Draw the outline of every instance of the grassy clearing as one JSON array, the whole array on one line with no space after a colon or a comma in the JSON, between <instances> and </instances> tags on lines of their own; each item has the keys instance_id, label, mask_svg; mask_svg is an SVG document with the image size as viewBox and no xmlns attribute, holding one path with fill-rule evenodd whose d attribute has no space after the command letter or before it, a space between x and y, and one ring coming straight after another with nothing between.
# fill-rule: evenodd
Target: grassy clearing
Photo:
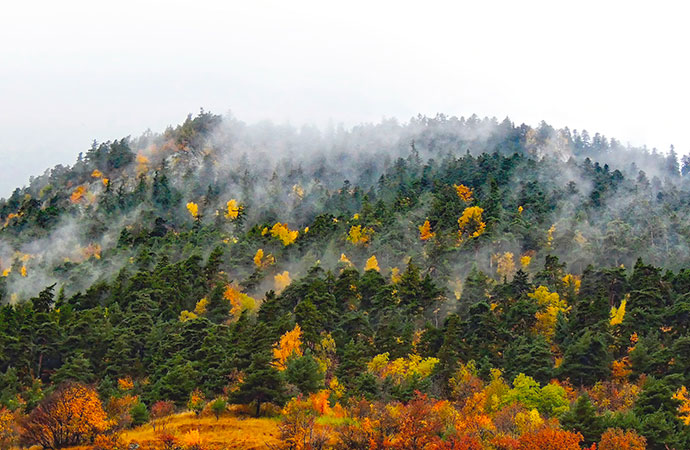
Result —
<instances>
[{"instance_id":1,"label":"grassy clearing","mask_svg":"<svg viewBox=\"0 0 690 450\"><path fill-rule=\"evenodd\" d=\"M140 444L143 449L155 449L160 448L159 436L162 430L177 437L183 441L188 433L198 430L205 447L211 449L266 449L268 444L276 444L278 440L278 420L269 418L252 418L241 416L221 416L218 420L212 416L197 417L191 412L184 412L156 422L156 432L151 422L135 429L125 431L122 435L123 440L128 443L134 441Z\"/></svg>"}]
</instances>

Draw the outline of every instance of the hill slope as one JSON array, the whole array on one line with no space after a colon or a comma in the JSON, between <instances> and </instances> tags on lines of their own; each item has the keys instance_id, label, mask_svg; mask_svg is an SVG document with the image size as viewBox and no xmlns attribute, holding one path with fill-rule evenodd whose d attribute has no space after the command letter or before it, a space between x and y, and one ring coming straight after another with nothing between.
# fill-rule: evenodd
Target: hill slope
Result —
<instances>
[{"instance_id":1,"label":"hill slope","mask_svg":"<svg viewBox=\"0 0 690 450\"><path fill-rule=\"evenodd\" d=\"M494 367L510 382L523 374L544 385L553 379L586 390L602 382L639 390L647 375L661 379L669 393L664 425L678 443L687 433L676 417L670 394L690 382L685 349L690 338L687 327L690 190L687 160L681 169L676 154L629 148L602 136L554 129L543 123L537 129L489 119L417 118L404 125L392 121L323 133L264 124L250 126L204 112L165 132L93 145L72 167L55 167L0 202L0 403L13 410L30 411L54 386L70 381L95 384L102 399L119 398L118 380L133 379L132 393L148 407L165 399L183 407L196 387L208 398L224 395L238 402L283 402L292 396L328 388L344 402L357 398L410 401L416 391L452 398L454 377L470 363L477 377L487 379ZM598 405L600 414L632 412L631 401L621 407ZM641 422L634 426L652 442L651 426ZM563 410L543 409L543 416L557 418ZM644 401L634 413L645 416Z\"/></svg>"}]
</instances>

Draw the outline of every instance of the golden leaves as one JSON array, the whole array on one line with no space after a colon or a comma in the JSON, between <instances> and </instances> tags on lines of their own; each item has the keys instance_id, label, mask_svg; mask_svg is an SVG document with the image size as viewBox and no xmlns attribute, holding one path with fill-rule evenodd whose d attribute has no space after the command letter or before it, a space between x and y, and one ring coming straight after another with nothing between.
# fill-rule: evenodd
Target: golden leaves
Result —
<instances>
[{"instance_id":1,"label":"golden leaves","mask_svg":"<svg viewBox=\"0 0 690 450\"><path fill-rule=\"evenodd\" d=\"M299 324L296 324L293 330L287 332L281 336L279 342L275 343L273 347L273 355L274 359L273 366L280 371L284 371L287 367L287 362L290 357L294 355L300 357L303 353L301 347L302 343L301 340L302 332Z\"/></svg>"},{"instance_id":2,"label":"golden leaves","mask_svg":"<svg viewBox=\"0 0 690 450\"><path fill-rule=\"evenodd\" d=\"M208 298L204 297L197 302L195 306L194 313L198 315L202 315L206 313L208 304L209 303Z\"/></svg>"},{"instance_id":3,"label":"golden leaves","mask_svg":"<svg viewBox=\"0 0 690 450\"><path fill-rule=\"evenodd\" d=\"M299 234L299 230L290 230L286 223L276 223L270 230L270 234L274 237L278 238L282 242L285 247L295 242Z\"/></svg>"},{"instance_id":4,"label":"golden leaves","mask_svg":"<svg viewBox=\"0 0 690 450\"><path fill-rule=\"evenodd\" d=\"M681 403L678 407L678 418L682 420L685 425L690 425L690 397L687 390L686 386L681 386L673 395L673 399L680 401Z\"/></svg>"},{"instance_id":5,"label":"golden leaves","mask_svg":"<svg viewBox=\"0 0 690 450\"><path fill-rule=\"evenodd\" d=\"M567 313L570 309L565 300L560 298L558 293L549 291L547 287L543 286L539 286L533 293L528 293L528 297L533 298L541 309L534 314L537 321L535 325L535 331L541 334L550 342L554 336L557 318L559 312Z\"/></svg>"},{"instance_id":6,"label":"golden leaves","mask_svg":"<svg viewBox=\"0 0 690 450\"><path fill-rule=\"evenodd\" d=\"M148 172L149 168L149 159L145 156L140 153L138 153L136 157L137 168L136 166L137 177Z\"/></svg>"},{"instance_id":7,"label":"golden leaves","mask_svg":"<svg viewBox=\"0 0 690 450\"><path fill-rule=\"evenodd\" d=\"M547 232L547 247L550 248L552 247L554 238L553 235L556 230L555 224L553 224L549 229Z\"/></svg>"},{"instance_id":8,"label":"golden leaves","mask_svg":"<svg viewBox=\"0 0 690 450\"><path fill-rule=\"evenodd\" d=\"M275 275L274 278L274 284L275 292L279 294L288 286L289 286L291 282L290 275L288 271L283 272Z\"/></svg>"},{"instance_id":9,"label":"golden leaves","mask_svg":"<svg viewBox=\"0 0 690 450\"><path fill-rule=\"evenodd\" d=\"M264 252L261 248L257 250L253 259L255 266L258 268L262 267L262 261L264 256Z\"/></svg>"},{"instance_id":10,"label":"golden leaves","mask_svg":"<svg viewBox=\"0 0 690 450\"><path fill-rule=\"evenodd\" d=\"M374 233L373 229L369 227L364 227L364 228L360 225L355 225L350 228L348 233L347 240L356 245L366 245L370 241L371 237Z\"/></svg>"},{"instance_id":11,"label":"golden leaves","mask_svg":"<svg viewBox=\"0 0 690 450\"><path fill-rule=\"evenodd\" d=\"M457 194L460 199L467 203L471 202L473 197L473 192L471 189L464 185L460 184L461 185L454 185Z\"/></svg>"},{"instance_id":12,"label":"golden leaves","mask_svg":"<svg viewBox=\"0 0 690 450\"><path fill-rule=\"evenodd\" d=\"M622 323L625 316L627 301L629 297L628 293L625 298L621 302L620 306L617 308L614 306L611 307L610 314L610 325L613 326L619 325Z\"/></svg>"},{"instance_id":13,"label":"golden leaves","mask_svg":"<svg viewBox=\"0 0 690 450\"><path fill-rule=\"evenodd\" d=\"M506 252L502 254L499 253L492 256L492 261L496 261L497 265L496 271L500 278L511 278L515 271L515 265L512 252Z\"/></svg>"},{"instance_id":14,"label":"golden leaves","mask_svg":"<svg viewBox=\"0 0 690 450\"><path fill-rule=\"evenodd\" d=\"M370 270L374 270L378 272L380 271L380 270L377 259L375 255L372 255L366 262L364 270L366 271Z\"/></svg>"},{"instance_id":15,"label":"golden leaves","mask_svg":"<svg viewBox=\"0 0 690 450\"><path fill-rule=\"evenodd\" d=\"M70 201L73 205L74 204L78 203L84 196L86 194L87 190L85 186L78 186L72 193L70 197Z\"/></svg>"},{"instance_id":16,"label":"golden leaves","mask_svg":"<svg viewBox=\"0 0 690 450\"><path fill-rule=\"evenodd\" d=\"M303 199L304 193L304 189L298 184L296 184L292 186L292 191L300 200Z\"/></svg>"},{"instance_id":17,"label":"golden leaves","mask_svg":"<svg viewBox=\"0 0 690 450\"><path fill-rule=\"evenodd\" d=\"M418 227L420 234L420 239L423 241L429 240L435 236L435 232L432 232L429 220L427 219L424 223L424 224Z\"/></svg>"},{"instance_id":18,"label":"golden leaves","mask_svg":"<svg viewBox=\"0 0 690 450\"><path fill-rule=\"evenodd\" d=\"M238 218L240 211L244 208L238 204L237 200L232 199L227 202L226 207L226 212L224 216L228 219L233 220Z\"/></svg>"},{"instance_id":19,"label":"golden leaves","mask_svg":"<svg viewBox=\"0 0 690 450\"><path fill-rule=\"evenodd\" d=\"M252 310L256 308L256 300L248 295L241 292L239 288L231 284L228 284L224 292L223 297L230 302L231 306L230 314L237 320L244 310Z\"/></svg>"},{"instance_id":20,"label":"golden leaves","mask_svg":"<svg viewBox=\"0 0 690 450\"><path fill-rule=\"evenodd\" d=\"M581 284L581 277L570 274L566 274L562 279L563 282L566 288L572 289L576 295L579 291Z\"/></svg>"},{"instance_id":21,"label":"golden leaves","mask_svg":"<svg viewBox=\"0 0 690 450\"><path fill-rule=\"evenodd\" d=\"M271 254L265 254L263 249L259 248L257 251L253 259L255 267L258 269L263 269L271 265L275 264L275 257Z\"/></svg>"},{"instance_id":22,"label":"golden leaves","mask_svg":"<svg viewBox=\"0 0 690 450\"><path fill-rule=\"evenodd\" d=\"M101 247L99 244L91 243L86 247L82 249L82 255L84 259L88 259L93 258L97 260L101 258Z\"/></svg>"},{"instance_id":23,"label":"golden leaves","mask_svg":"<svg viewBox=\"0 0 690 450\"><path fill-rule=\"evenodd\" d=\"M415 354L408 355L408 358L398 358L389 362L389 352L374 356L367 364L367 370L371 373L381 378L391 377L396 384L413 377L426 378L430 376L434 368L438 363L440 359L432 357L424 358Z\"/></svg>"},{"instance_id":24,"label":"golden leaves","mask_svg":"<svg viewBox=\"0 0 690 450\"><path fill-rule=\"evenodd\" d=\"M181 322L185 322L189 320L193 320L197 318L198 316L194 312L186 311L188 310L184 310L180 312L179 321Z\"/></svg>"},{"instance_id":25,"label":"golden leaves","mask_svg":"<svg viewBox=\"0 0 690 450\"><path fill-rule=\"evenodd\" d=\"M465 209L458 220L459 232L459 239L461 242L467 239L476 238L485 232L486 225L482 220L483 209L477 206L473 206Z\"/></svg>"},{"instance_id":26,"label":"golden leaves","mask_svg":"<svg viewBox=\"0 0 690 450\"><path fill-rule=\"evenodd\" d=\"M118 389L123 392L129 391L133 389L134 387L134 383L131 377L128 376L124 378L119 378L117 382L118 384Z\"/></svg>"},{"instance_id":27,"label":"golden leaves","mask_svg":"<svg viewBox=\"0 0 690 450\"><path fill-rule=\"evenodd\" d=\"M198 204L197 204L193 202L190 202L185 205L187 209L194 219L198 219L199 217Z\"/></svg>"}]
</instances>

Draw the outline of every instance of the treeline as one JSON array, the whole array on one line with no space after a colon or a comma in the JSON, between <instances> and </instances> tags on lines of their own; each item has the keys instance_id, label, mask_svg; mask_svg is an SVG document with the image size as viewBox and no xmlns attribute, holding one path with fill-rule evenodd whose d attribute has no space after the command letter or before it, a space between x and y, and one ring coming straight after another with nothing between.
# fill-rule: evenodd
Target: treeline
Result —
<instances>
[{"instance_id":1,"label":"treeline","mask_svg":"<svg viewBox=\"0 0 690 450\"><path fill-rule=\"evenodd\" d=\"M541 125L538 129L479 119L419 118L404 126L386 123L320 138L256 129L204 113L165 133L95 145L70 168L57 167L0 203L0 386L0 405L22 419L71 386L93 386L111 421L136 407L137 424L160 402L171 402L178 409L206 403L189 397L252 404L257 415L265 404L292 405L310 396L325 396L320 413L331 407L358 421L379 411L355 413L359 401L425 409L445 399L459 416L431 433L445 443L443 428L469 414L468 397L488 395L474 414L492 425L466 434L485 447L503 434L518 442L522 433L541 431L516 425L518 411L550 429L582 434L576 445L600 442L607 429L633 430L653 449L689 447L687 420L690 367L688 240L689 191L676 156L623 148L618 142ZM248 148L284 144L285 158L257 164L244 154ZM611 161L625 150L649 163L649 174L630 164L617 169L596 160ZM501 432L496 419L505 415L513 424ZM301 160L290 153L303 147L311 152ZM326 153L314 149L326 142L334 148Z\"/></svg>"}]
</instances>

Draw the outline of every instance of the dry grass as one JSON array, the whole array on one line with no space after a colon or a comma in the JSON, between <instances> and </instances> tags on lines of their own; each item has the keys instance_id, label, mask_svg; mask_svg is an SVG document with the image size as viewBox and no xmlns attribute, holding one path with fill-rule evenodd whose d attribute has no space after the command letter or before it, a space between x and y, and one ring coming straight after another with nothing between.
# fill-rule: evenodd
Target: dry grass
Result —
<instances>
[{"instance_id":1,"label":"dry grass","mask_svg":"<svg viewBox=\"0 0 690 450\"><path fill-rule=\"evenodd\" d=\"M134 429L123 432L122 437L124 441L128 443L134 441L140 444L143 449L157 449L161 447L158 438L162 429L183 440L185 434L193 430L198 430L206 448L210 450L243 449L249 450L258 449L267 449L269 444L277 444L279 433L277 419L263 418L258 419L239 416L222 416L217 420L212 416L197 417L191 411L172 416L161 422L157 422L155 433L150 423Z\"/></svg>"},{"instance_id":2,"label":"dry grass","mask_svg":"<svg viewBox=\"0 0 690 450\"><path fill-rule=\"evenodd\" d=\"M222 416L217 420L212 416L197 417L191 412L177 414L156 422L156 431L154 431L151 422L134 429L124 431L121 435L125 443L135 442L139 444L141 450L160 450L162 446L159 437L162 432L173 435L183 443L185 434L193 430L198 430L202 440L204 449L213 450L229 450L233 449L254 450L266 450L279 442L278 418L251 418L241 414L235 414ZM66 450L91 450L90 446L72 447ZM39 446L22 450L40 450Z\"/></svg>"}]
</instances>

